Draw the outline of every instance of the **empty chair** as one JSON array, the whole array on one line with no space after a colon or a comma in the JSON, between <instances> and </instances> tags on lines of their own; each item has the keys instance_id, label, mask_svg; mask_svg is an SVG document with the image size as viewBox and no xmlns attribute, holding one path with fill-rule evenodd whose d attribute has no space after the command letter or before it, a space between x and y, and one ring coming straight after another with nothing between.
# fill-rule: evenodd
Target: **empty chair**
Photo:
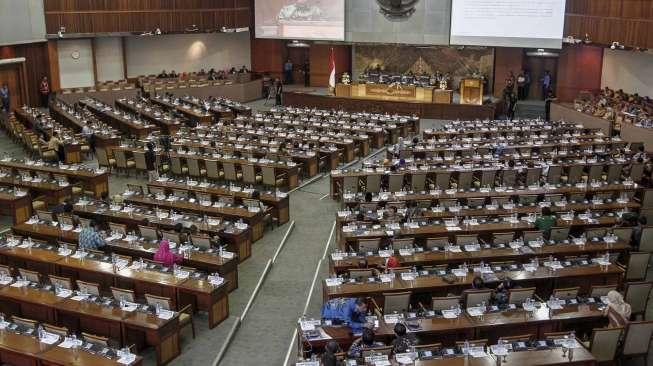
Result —
<instances>
[{"instance_id":1,"label":"empty chair","mask_svg":"<svg viewBox=\"0 0 653 366\"><path fill-rule=\"evenodd\" d=\"M607 176L606 181L609 183L614 183L620 181L624 164L610 164L608 167Z\"/></svg>"},{"instance_id":2,"label":"empty chair","mask_svg":"<svg viewBox=\"0 0 653 366\"><path fill-rule=\"evenodd\" d=\"M649 298L651 294L651 290L653 287L653 281L645 281L643 282L631 282L626 284L625 289L624 301L631 305L631 313L634 318L638 315L644 315L646 311Z\"/></svg>"},{"instance_id":3,"label":"empty chair","mask_svg":"<svg viewBox=\"0 0 653 366\"><path fill-rule=\"evenodd\" d=\"M489 289L483 289L481 290L467 290L463 291L463 300L465 308L473 307L479 305L483 303L489 304L490 300L492 296L493 290Z\"/></svg>"},{"instance_id":4,"label":"empty chair","mask_svg":"<svg viewBox=\"0 0 653 366\"><path fill-rule=\"evenodd\" d=\"M472 187L471 186L473 179L473 171L460 171L458 174L457 184L458 184L457 188L459 189L468 190Z\"/></svg>"},{"instance_id":5,"label":"empty chair","mask_svg":"<svg viewBox=\"0 0 653 366\"><path fill-rule=\"evenodd\" d=\"M648 357L648 354L651 350L651 339L653 335L653 321L634 321L627 324L624 337L622 349L622 356L628 358L637 357L641 357L646 361Z\"/></svg>"},{"instance_id":6,"label":"empty chair","mask_svg":"<svg viewBox=\"0 0 653 366\"><path fill-rule=\"evenodd\" d=\"M414 238L394 238L392 242L392 247L395 251L396 250L407 248L412 248L414 245Z\"/></svg>"},{"instance_id":7,"label":"empty chair","mask_svg":"<svg viewBox=\"0 0 653 366\"><path fill-rule=\"evenodd\" d=\"M502 176L501 183L503 186L510 187L514 187L516 184L516 179L517 175L515 169L506 169L502 171Z\"/></svg>"},{"instance_id":8,"label":"empty chair","mask_svg":"<svg viewBox=\"0 0 653 366\"><path fill-rule=\"evenodd\" d=\"M630 239L632 238L633 234L633 227L616 227L612 229L612 233L621 241L625 241L626 243L630 243ZM653 240L653 228L648 228L644 227L642 230L642 241L645 237L651 239L649 240Z\"/></svg>"},{"instance_id":9,"label":"empty chair","mask_svg":"<svg viewBox=\"0 0 653 366\"><path fill-rule=\"evenodd\" d=\"M141 185L133 184L127 184L127 188L130 192L134 192L136 194L140 194L140 195L144 194L144 191L142 186Z\"/></svg>"},{"instance_id":10,"label":"empty chair","mask_svg":"<svg viewBox=\"0 0 653 366\"><path fill-rule=\"evenodd\" d=\"M651 253L641 252L631 252L629 258L625 277L626 281L637 280L642 280L646 278L646 276L651 256Z\"/></svg>"},{"instance_id":11,"label":"empty chair","mask_svg":"<svg viewBox=\"0 0 653 366\"><path fill-rule=\"evenodd\" d=\"M578 293L580 289L579 287L573 287L569 288L553 289L553 296L556 298L563 300L568 300L575 299L578 297Z\"/></svg>"},{"instance_id":12,"label":"empty chair","mask_svg":"<svg viewBox=\"0 0 653 366\"><path fill-rule=\"evenodd\" d=\"M508 304L514 304L519 305L523 303L528 299L533 299L535 291L535 288L515 288L508 291Z\"/></svg>"},{"instance_id":13,"label":"empty chair","mask_svg":"<svg viewBox=\"0 0 653 366\"><path fill-rule=\"evenodd\" d=\"M237 181L241 179L242 178L242 174L236 172L235 164L232 162L228 162L226 161L222 163L222 165L224 173L224 179L228 180L229 181Z\"/></svg>"},{"instance_id":14,"label":"empty chair","mask_svg":"<svg viewBox=\"0 0 653 366\"><path fill-rule=\"evenodd\" d=\"M559 184L561 180L562 170L562 166L558 165L551 165L548 170L546 178L546 182L550 184Z\"/></svg>"},{"instance_id":15,"label":"empty chair","mask_svg":"<svg viewBox=\"0 0 653 366\"><path fill-rule=\"evenodd\" d=\"M59 336L63 338L68 336L69 332L68 328L51 325L52 324L43 323L42 325L44 330L49 333L58 335Z\"/></svg>"},{"instance_id":16,"label":"empty chair","mask_svg":"<svg viewBox=\"0 0 653 366\"><path fill-rule=\"evenodd\" d=\"M639 182L642 180L645 167L646 166L642 163L632 163L631 166L630 171L628 176L635 182Z\"/></svg>"},{"instance_id":17,"label":"empty chair","mask_svg":"<svg viewBox=\"0 0 653 366\"><path fill-rule=\"evenodd\" d=\"M366 202L364 203L360 203L359 206L359 210L363 212L368 212L375 211L377 210L379 206L377 203L373 202Z\"/></svg>"},{"instance_id":18,"label":"empty chair","mask_svg":"<svg viewBox=\"0 0 653 366\"><path fill-rule=\"evenodd\" d=\"M3 276L11 277L12 275L12 271L10 267L6 265L0 265L0 275L5 275Z\"/></svg>"},{"instance_id":19,"label":"empty chair","mask_svg":"<svg viewBox=\"0 0 653 366\"><path fill-rule=\"evenodd\" d=\"M544 201L553 203L562 201L562 200L564 197L564 195L560 194L546 194L544 197Z\"/></svg>"},{"instance_id":20,"label":"empty chair","mask_svg":"<svg viewBox=\"0 0 653 366\"><path fill-rule=\"evenodd\" d=\"M497 170L483 170L481 173L480 182L480 186L483 187L494 187L496 178Z\"/></svg>"},{"instance_id":21,"label":"empty chair","mask_svg":"<svg viewBox=\"0 0 653 366\"><path fill-rule=\"evenodd\" d=\"M585 232L586 237L591 239L594 238L602 238L606 236L607 230L606 228L596 228L592 229L586 229Z\"/></svg>"},{"instance_id":22,"label":"empty chair","mask_svg":"<svg viewBox=\"0 0 653 366\"><path fill-rule=\"evenodd\" d=\"M199 160L196 158L187 158L186 160L188 168L188 172L190 176L197 177L201 177L206 175L206 171L205 169L201 169L199 165Z\"/></svg>"},{"instance_id":23,"label":"empty chair","mask_svg":"<svg viewBox=\"0 0 653 366\"><path fill-rule=\"evenodd\" d=\"M109 158L106 149L98 147L97 146L95 152L97 157L99 166L102 167L106 167L110 169L116 166L116 160L112 158Z\"/></svg>"},{"instance_id":24,"label":"empty chair","mask_svg":"<svg viewBox=\"0 0 653 366\"><path fill-rule=\"evenodd\" d=\"M438 357L442 348L442 343L429 343L431 344L415 345L414 350L420 355L420 359L423 360ZM431 356L427 356L427 352L430 352Z\"/></svg>"},{"instance_id":25,"label":"empty chair","mask_svg":"<svg viewBox=\"0 0 653 366\"><path fill-rule=\"evenodd\" d=\"M158 235L156 229L150 227L144 226L139 225L138 228L139 228L140 236L150 241L154 241L158 240Z\"/></svg>"},{"instance_id":26,"label":"empty chair","mask_svg":"<svg viewBox=\"0 0 653 366\"><path fill-rule=\"evenodd\" d=\"M82 332L82 338L84 341L102 348L110 346L109 345L109 338Z\"/></svg>"},{"instance_id":27,"label":"empty chair","mask_svg":"<svg viewBox=\"0 0 653 366\"><path fill-rule=\"evenodd\" d=\"M413 173L411 176L411 187L412 191L417 192L421 192L425 190L426 178L426 174L422 173Z\"/></svg>"},{"instance_id":28,"label":"empty chair","mask_svg":"<svg viewBox=\"0 0 653 366\"><path fill-rule=\"evenodd\" d=\"M598 297L607 296L607 294L611 291L616 291L617 289L617 285L594 285L590 287L590 292L589 296L592 297Z\"/></svg>"},{"instance_id":29,"label":"empty chair","mask_svg":"<svg viewBox=\"0 0 653 366\"><path fill-rule=\"evenodd\" d=\"M438 172L436 175L435 183L437 188L445 190L450 188L451 172L446 171L448 172Z\"/></svg>"},{"instance_id":30,"label":"empty chair","mask_svg":"<svg viewBox=\"0 0 653 366\"><path fill-rule=\"evenodd\" d=\"M489 340L485 339L479 339L477 340L471 340L467 341L470 347L486 347ZM465 342L466 341L456 341L455 344L458 348L462 348L464 346Z\"/></svg>"},{"instance_id":31,"label":"empty chair","mask_svg":"<svg viewBox=\"0 0 653 366\"><path fill-rule=\"evenodd\" d=\"M368 175L366 179L366 192L377 193L380 191L381 185L381 175L376 174L374 175Z\"/></svg>"},{"instance_id":32,"label":"empty chair","mask_svg":"<svg viewBox=\"0 0 653 366\"><path fill-rule=\"evenodd\" d=\"M348 192L355 193L359 191L359 182L358 177L352 176L345 176L343 179L343 188L342 186L343 192L341 193L346 193Z\"/></svg>"},{"instance_id":33,"label":"empty chair","mask_svg":"<svg viewBox=\"0 0 653 366\"><path fill-rule=\"evenodd\" d=\"M19 268L19 275L26 280L35 283L40 283L41 281L41 277L39 273L35 271L28 270L23 268Z\"/></svg>"},{"instance_id":34,"label":"empty chair","mask_svg":"<svg viewBox=\"0 0 653 366\"><path fill-rule=\"evenodd\" d=\"M113 223L109 223L110 230L113 232L119 233L123 235L126 235L127 233L127 229L126 225L122 224Z\"/></svg>"},{"instance_id":35,"label":"empty chair","mask_svg":"<svg viewBox=\"0 0 653 366\"><path fill-rule=\"evenodd\" d=\"M187 199L189 198L189 191L185 189L173 189L173 195L180 198Z\"/></svg>"},{"instance_id":36,"label":"empty chair","mask_svg":"<svg viewBox=\"0 0 653 366\"><path fill-rule=\"evenodd\" d=\"M56 287L72 290L73 289L72 280L69 278L52 275L48 275L48 276L50 284Z\"/></svg>"},{"instance_id":37,"label":"empty chair","mask_svg":"<svg viewBox=\"0 0 653 366\"><path fill-rule=\"evenodd\" d=\"M277 173L274 167L266 166L261 166L262 178L262 183L267 186L274 187L280 187L286 184L286 173Z\"/></svg>"},{"instance_id":38,"label":"empty chair","mask_svg":"<svg viewBox=\"0 0 653 366\"><path fill-rule=\"evenodd\" d=\"M520 195L519 198L519 203L523 205L530 205L536 203L538 199L537 195Z\"/></svg>"},{"instance_id":39,"label":"empty chair","mask_svg":"<svg viewBox=\"0 0 653 366\"><path fill-rule=\"evenodd\" d=\"M524 231L522 235L523 235L523 241L526 243L530 243L528 242L539 240L537 239L543 238L543 232L541 231Z\"/></svg>"},{"instance_id":40,"label":"empty chair","mask_svg":"<svg viewBox=\"0 0 653 366\"><path fill-rule=\"evenodd\" d=\"M615 358L619 347L619 341L623 332L623 328L619 327L609 328L597 328L593 329L589 349L597 362L612 362Z\"/></svg>"},{"instance_id":41,"label":"empty chair","mask_svg":"<svg viewBox=\"0 0 653 366\"><path fill-rule=\"evenodd\" d=\"M492 234L493 238L493 243L496 244L507 244L514 240L515 233L513 232L503 232L499 233L494 233Z\"/></svg>"},{"instance_id":42,"label":"empty chair","mask_svg":"<svg viewBox=\"0 0 653 366\"><path fill-rule=\"evenodd\" d=\"M116 162L116 167L122 169L126 170L134 167L136 162L132 159L127 158L124 150L118 149L113 150L113 151Z\"/></svg>"},{"instance_id":43,"label":"empty chair","mask_svg":"<svg viewBox=\"0 0 653 366\"><path fill-rule=\"evenodd\" d=\"M205 165L207 178L215 180L219 180L223 178L224 177L224 173L219 170L217 160L209 159L207 159L203 161Z\"/></svg>"},{"instance_id":44,"label":"empty chair","mask_svg":"<svg viewBox=\"0 0 653 366\"><path fill-rule=\"evenodd\" d=\"M588 175L588 179L590 182L593 181L597 181L602 179L603 169L604 171L604 165L602 164L591 164L589 170Z\"/></svg>"},{"instance_id":45,"label":"empty chair","mask_svg":"<svg viewBox=\"0 0 653 366\"><path fill-rule=\"evenodd\" d=\"M409 309L411 292L402 292L398 293L383 293L384 301L383 314L392 314L393 312L397 312L401 313L406 311Z\"/></svg>"},{"instance_id":46,"label":"empty chair","mask_svg":"<svg viewBox=\"0 0 653 366\"><path fill-rule=\"evenodd\" d=\"M211 247L210 238L204 236L196 235L191 235L191 239L192 243L201 249L206 250L207 250Z\"/></svg>"},{"instance_id":47,"label":"empty chair","mask_svg":"<svg viewBox=\"0 0 653 366\"><path fill-rule=\"evenodd\" d=\"M91 295L98 296L100 295L100 287L97 283L93 283L80 280L76 280L76 284L79 291L83 293L86 293Z\"/></svg>"},{"instance_id":48,"label":"empty chair","mask_svg":"<svg viewBox=\"0 0 653 366\"><path fill-rule=\"evenodd\" d=\"M50 222L54 221L54 217L52 213L48 211L38 210L36 212L38 219L49 223Z\"/></svg>"},{"instance_id":49,"label":"empty chair","mask_svg":"<svg viewBox=\"0 0 653 366\"><path fill-rule=\"evenodd\" d=\"M192 304L188 304L179 310L179 324L180 328L190 325L192 329L192 335L195 339L195 331L194 322L192 316ZM148 305L156 307L157 305L161 308L167 310L172 310L171 302L169 298L165 297L158 296L150 294L144 294L145 298Z\"/></svg>"},{"instance_id":50,"label":"empty chair","mask_svg":"<svg viewBox=\"0 0 653 366\"><path fill-rule=\"evenodd\" d=\"M467 205L471 208L483 208L485 204L485 198L470 198L468 199L467 200Z\"/></svg>"},{"instance_id":51,"label":"empty chair","mask_svg":"<svg viewBox=\"0 0 653 366\"><path fill-rule=\"evenodd\" d=\"M570 184L575 184L580 182L582 178L582 174L583 172L584 166L580 165L574 165L570 167L569 167L567 175L567 183Z\"/></svg>"},{"instance_id":52,"label":"empty chair","mask_svg":"<svg viewBox=\"0 0 653 366\"><path fill-rule=\"evenodd\" d=\"M372 268L353 268L348 270L348 273L350 278L359 279L364 279L372 277L375 275L375 270Z\"/></svg>"},{"instance_id":53,"label":"empty chair","mask_svg":"<svg viewBox=\"0 0 653 366\"><path fill-rule=\"evenodd\" d=\"M562 241L568 238L570 229L569 227L553 227L551 229L549 238L557 242Z\"/></svg>"},{"instance_id":54,"label":"empty chair","mask_svg":"<svg viewBox=\"0 0 653 366\"><path fill-rule=\"evenodd\" d=\"M252 164L242 164L241 166L242 170L243 182L245 183L254 185L262 182L262 176L256 174L255 166Z\"/></svg>"},{"instance_id":55,"label":"empty chair","mask_svg":"<svg viewBox=\"0 0 653 366\"><path fill-rule=\"evenodd\" d=\"M474 244L478 243L478 236L477 234L474 234L470 235L456 235L456 244L461 245Z\"/></svg>"},{"instance_id":56,"label":"empty chair","mask_svg":"<svg viewBox=\"0 0 653 366\"><path fill-rule=\"evenodd\" d=\"M23 318L14 315L12 316L11 317L11 322L12 322L24 328L31 329L35 329L39 323L35 320Z\"/></svg>"},{"instance_id":57,"label":"empty chair","mask_svg":"<svg viewBox=\"0 0 653 366\"><path fill-rule=\"evenodd\" d=\"M426 249L431 250L434 248L442 248L446 247L449 243L449 238L447 237L441 237L439 238L427 238L426 245Z\"/></svg>"},{"instance_id":58,"label":"empty chair","mask_svg":"<svg viewBox=\"0 0 653 366\"><path fill-rule=\"evenodd\" d=\"M121 300L130 302L134 302L135 300L135 295L133 290L123 289L117 288L112 286L111 289L112 296L117 300Z\"/></svg>"},{"instance_id":59,"label":"empty chair","mask_svg":"<svg viewBox=\"0 0 653 366\"><path fill-rule=\"evenodd\" d=\"M403 186L404 175L402 174L390 174L388 177L388 191L391 192L398 192L402 190Z\"/></svg>"},{"instance_id":60,"label":"empty chair","mask_svg":"<svg viewBox=\"0 0 653 366\"><path fill-rule=\"evenodd\" d=\"M368 252L374 252L378 250L380 245L380 239L361 239L359 240L358 241L358 251L363 253Z\"/></svg>"},{"instance_id":61,"label":"empty chair","mask_svg":"<svg viewBox=\"0 0 653 366\"><path fill-rule=\"evenodd\" d=\"M166 193L165 189L160 187L148 186L148 191L150 194L157 195L165 195Z\"/></svg>"},{"instance_id":62,"label":"empty chair","mask_svg":"<svg viewBox=\"0 0 653 366\"><path fill-rule=\"evenodd\" d=\"M179 234L175 232L161 231L162 239L163 239L167 240L172 243L176 243L178 244L182 243L181 239Z\"/></svg>"},{"instance_id":63,"label":"empty chair","mask_svg":"<svg viewBox=\"0 0 653 366\"><path fill-rule=\"evenodd\" d=\"M451 296L447 297L432 297L432 310L437 311L447 310L460 304L461 299L460 296Z\"/></svg>"},{"instance_id":64,"label":"empty chair","mask_svg":"<svg viewBox=\"0 0 653 366\"><path fill-rule=\"evenodd\" d=\"M533 185L540 182L539 181L542 173L542 168L540 167L537 167L533 168L528 168L526 172L525 182L527 186Z\"/></svg>"}]
</instances>

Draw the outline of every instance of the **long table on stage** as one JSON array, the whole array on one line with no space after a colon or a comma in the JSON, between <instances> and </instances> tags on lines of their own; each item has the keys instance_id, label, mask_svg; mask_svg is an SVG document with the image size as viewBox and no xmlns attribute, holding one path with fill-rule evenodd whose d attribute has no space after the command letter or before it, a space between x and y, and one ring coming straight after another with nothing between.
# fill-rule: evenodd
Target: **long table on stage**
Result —
<instances>
[{"instance_id":1,"label":"long table on stage","mask_svg":"<svg viewBox=\"0 0 653 366\"><path fill-rule=\"evenodd\" d=\"M367 97L363 98L357 97L343 97L295 91L285 91L282 100L284 106L303 107L344 110L351 112L361 112L384 113L408 115L414 114L422 118L454 120L459 119L494 119L500 112L502 102L494 102L482 105L444 104L429 102L390 100L378 100Z\"/></svg>"}]
</instances>

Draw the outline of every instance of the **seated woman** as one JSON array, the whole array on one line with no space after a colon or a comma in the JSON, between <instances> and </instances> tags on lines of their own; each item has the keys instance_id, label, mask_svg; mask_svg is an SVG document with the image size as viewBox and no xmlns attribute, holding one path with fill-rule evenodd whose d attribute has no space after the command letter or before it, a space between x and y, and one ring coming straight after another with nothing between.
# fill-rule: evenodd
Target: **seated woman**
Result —
<instances>
[{"instance_id":1,"label":"seated woman","mask_svg":"<svg viewBox=\"0 0 653 366\"><path fill-rule=\"evenodd\" d=\"M618 292L613 290L613 291L608 292L607 297L608 301L607 306L604 313L609 319L609 327L625 327L628 323L630 319L631 313L631 306L625 302L622 295Z\"/></svg>"},{"instance_id":2,"label":"seated woman","mask_svg":"<svg viewBox=\"0 0 653 366\"><path fill-rule=\"evenodd\" d=\"M362 334L361 338L356 339L352 344L348 352L348 357L353 358L362 358L362 354L364 350L367 350L372 348L383 347L384 345L383 343L375 341L375 335L373 330L369 328L364 328Z\"/></svg>"},{"instance_id":3,"label":"seated woman","mask_svg":"<svg viewBox=\"0 0 653 366\"><path fill-rule=\"evenodd\" d=\"M183 261L183 257L170 251L169 243L166 239L160 241L159 247L156 252L154 256L154 260L162 263L166 266L172 266L176 263L180 263Z\"/></svg>"}]
</instances>

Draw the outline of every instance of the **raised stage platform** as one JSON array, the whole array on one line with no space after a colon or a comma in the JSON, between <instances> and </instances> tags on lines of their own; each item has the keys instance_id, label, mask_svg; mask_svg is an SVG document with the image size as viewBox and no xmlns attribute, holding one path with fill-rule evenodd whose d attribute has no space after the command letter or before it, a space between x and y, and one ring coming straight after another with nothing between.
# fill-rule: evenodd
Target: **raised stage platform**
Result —
<instances>
[{"instance_id":1,"label":"raised stage platform","mask_svg":"<svg viewBox=\"0 0 653 366\"><path fill-rule=\"evenodd\" d=\"M488 101L482 105L470 105L456 104L454 96L454 104L444 104L409 101L399 101L377 100L367 98L345 97L339 97L318 92L314 90L295 90L283 92L283 102L284 106L305 107L313 107L323 109L331 109L344 110L352 112L395 113L407 115L414 114L422 118L450 120L461 119L494 119L502 113L502 103L497 100Z\"/></svg>"}]
</instances>

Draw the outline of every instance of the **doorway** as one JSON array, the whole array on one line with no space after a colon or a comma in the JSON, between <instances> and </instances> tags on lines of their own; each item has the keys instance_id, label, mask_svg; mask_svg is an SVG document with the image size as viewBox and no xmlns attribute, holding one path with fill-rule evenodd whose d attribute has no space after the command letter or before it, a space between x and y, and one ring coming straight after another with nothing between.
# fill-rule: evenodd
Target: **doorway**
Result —
<instances>
[{"instance_id":1,"label":"doorway","mask_svg":"<svg viewBox=\"0 0 653 366\"><path fill-rule=\"evenodd\" d=\"M551 86L554 91L556 90L557 75L558 57L528 56L526 56L524 63L524 70L530 72L531 82L528 92L528 96L527 100L543 100L544 98L542 85L542 81L546 71L549 71L551 78Z\"/></svg>"},{"instance_id":2,"label":"doorway","mask_svg":"<svg viewBox=\"0 0 653 366\"><path fill-rule=\"evenodd\" d=\"M287 59L290 59L293 65L292 81L293 82L289 84L295 85L302 86L306 85L306 79L308 75L304 72L304 67L309 61L309 57L310 47L287 47ZM284 65L286 60L284 60L283 63Z\"/></svg>"}]
</instances>

